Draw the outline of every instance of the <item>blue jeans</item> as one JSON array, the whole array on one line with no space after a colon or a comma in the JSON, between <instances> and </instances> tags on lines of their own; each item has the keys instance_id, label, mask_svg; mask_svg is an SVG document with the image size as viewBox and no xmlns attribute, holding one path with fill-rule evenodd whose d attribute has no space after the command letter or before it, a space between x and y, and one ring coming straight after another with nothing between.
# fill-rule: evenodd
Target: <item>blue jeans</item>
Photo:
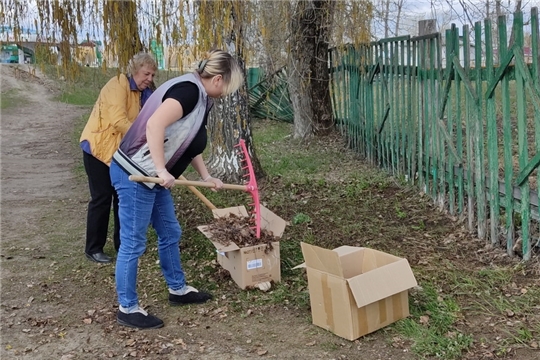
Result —
<instances>
[{"instance_id":1,"label":"blue jeans","mask_svg":"<svg viewBox=\"0 0 540 360\"><path fill-rule=\"evenodd\" d=\"M138 298L136 290L137 282L138 259L145 252L147 239L146 235L150 222L156 231L158 238L158 253L162 272L169 288L173 290L179 290L185 286L185 278L181 263L179 244L181 236L181 228L176 217L171 191L160 186L156 186L152 189L147 188L142 184L128 180L129 175L113 161L110 167L111 181L118 194L119 200L120 237L120 248L117 256L115 273L118 302L123 308L132 308L138 304Z\"/></svg>"}]
</instances>

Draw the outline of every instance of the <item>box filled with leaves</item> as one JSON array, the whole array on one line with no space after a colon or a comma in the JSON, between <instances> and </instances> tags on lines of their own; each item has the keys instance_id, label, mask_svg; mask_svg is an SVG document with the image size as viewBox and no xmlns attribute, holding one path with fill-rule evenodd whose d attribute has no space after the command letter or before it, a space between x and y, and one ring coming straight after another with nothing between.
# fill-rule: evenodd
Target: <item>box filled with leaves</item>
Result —
<instances>
[{"instance_id":1,"label":"box filled with leaves","mask_svg":"<svg viewBox=\"0 0 540 360\"><path fill-rule=\"evenodd\" d=\"M219 264L230 273L232 278L242 290L263 283L272 282L276 283L281 281L279 241L285 229L287 222L261 204L260 208L261 220L261 231L260 238L257 238L254 230L249 227L254 225L249 221L249 214L244 206L235 207L213 210L214 222L207 225L199 226L198 229L210 240L217 250L217 259Z\"/></svg>"}]
</instances>

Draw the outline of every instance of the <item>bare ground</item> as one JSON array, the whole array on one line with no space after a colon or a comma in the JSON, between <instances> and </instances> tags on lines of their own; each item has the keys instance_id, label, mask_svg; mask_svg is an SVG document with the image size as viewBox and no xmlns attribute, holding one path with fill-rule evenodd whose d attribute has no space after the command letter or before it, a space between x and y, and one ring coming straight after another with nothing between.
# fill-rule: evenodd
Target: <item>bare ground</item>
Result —
<instances>
[{"instance_id":1,"label":"bare ground","mask_svg":"<svg viewBox=\"0 0 540 360\"><path fill-rule=\"evenodd\" d=\"M97 265L86 260L83 253L86 206L88 193L85 181L72 170L80 163L80 152L73 148L71 136L79 117L88 109L55 102L56 86L38 73L36 77L7 65L1 65L2 94L9 92L16 95L18 106L3 109L1 116L1 297L0 316L1 338L0 359L87 359L120 358L147 359L244 359L268 357L282 359L416 359L410 351L411 345L384 329L353 342L344 340L312 325L309 311L290 303L262 307L248 304L246 313L234 310L235 294L241 291L224 279L222 287L230 286L231 291L204 305L173 308L166 303L166 288L161 278L156 279L157 295L146 289L138 289L144 306L164 319L165 328L148 331L131 330L118 326L115 321L117 308L112 265ZM445 266L475 272L486 266L520 266L519 260L507 258L503 251L486 247L484 242L469 236L460 225L429 206L419 212L414 206L424 200L396 187L374 195L373 202L391 204L396 197L411 205L406 211L424 222L429 230L407 233L408 238L389 233L381 226L380 240L361 232L357 234L358 244L398 249L424 277ZM463 359L485 359L502 358L524 360L539 359L537 332L529 344L503 346L508 352L496 352L519 324L538 323L538 314L524 316L489 313L472 315L465 305L475 303L475 294L455 294L454 289L445 289L441 290L463 298L463 318L457 322L463 332L473 334L476 346L463 355ZM538 288L540 271L537 266L523 267L522 275L516 277L510 288L500 290L507 296L518 298L521 291ZM396 209L389 209L387 215L374 210L372 218L383 217L387 226L400 225L404 220L395 217ZM312 230L322 239L332 239L331 229L320 228ZM291 203L283 208L281 216L289 218L294 213ZM218 268L216 275L207 281L220 281Z\"/></svg>"},{"instance_id":2,"label":"bare ground","mask_svg":"<svg viewBox=\"0 0 540 360\"><path fill-rule=\"evenodd\" d=\"M2 93L10 92L22 100L19 106L3 109L1 116L1 309L1 339L0 358L5 359L88 359L111 358L164 359L241 359L267 357L286 359L355 359L360 352L365 359L408 359L407 350L397 349L379 339L367 337L362 341L348 342L311 325L309 315L290 305L260 309L255 307L243 315L229 310L223 298L204 305L172 308L163 301L154 304L148 299L145 305L152 311L162 313L166 325L163 329L148 331L131 330L116 325L115 318L117 309L112 265L98 265L87 261L83 255L86 202L88 198L87 185L72 172L81 154L73 149L71 138L75 122L87 109L54 101L55 89L42 75L33 76L12 66L2 64Z\"/></svg>"}]
</instances>

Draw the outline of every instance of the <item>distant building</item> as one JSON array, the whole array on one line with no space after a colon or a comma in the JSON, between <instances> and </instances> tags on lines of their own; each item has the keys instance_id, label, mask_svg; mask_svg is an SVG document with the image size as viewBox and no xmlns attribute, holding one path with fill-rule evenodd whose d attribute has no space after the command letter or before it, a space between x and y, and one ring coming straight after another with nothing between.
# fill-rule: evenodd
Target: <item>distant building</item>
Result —
<instances>
[{"instance_id":1,"label":"distant building","mask_svg":"<svg viewBox=\"0 0 540 360\"><path fill-rule=\"evenodd\" d=\"M87 40L79 44L73 49L74 57L79 64L83 66L96 67L102 65L103 56L102 55L102 45L101 41L94 40L94 41Z\"/></svg>"},{"instance_id":2,"label":"distant building","mask_svg":"<svg viewBox=\"0 0 540 360\"><path fill-rule=\"evenodd\" d=\"M32 29L26 28L21 28L20 31L16 32L14 30L11 26L0 25L0 42L34 42L39 41L36 31Z\"/></svg>"}]
</instances>

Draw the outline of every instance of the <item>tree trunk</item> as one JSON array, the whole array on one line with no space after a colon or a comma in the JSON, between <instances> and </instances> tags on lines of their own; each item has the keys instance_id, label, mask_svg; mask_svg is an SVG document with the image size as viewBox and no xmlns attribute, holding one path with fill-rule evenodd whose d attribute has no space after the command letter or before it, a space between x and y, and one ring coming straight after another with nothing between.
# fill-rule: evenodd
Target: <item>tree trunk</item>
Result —
<instances>
[{"instance_id":1,"label":"tree trunk","mask_svg":"<svg viewBox=\"0 0 540 360\"><path fill-rule=\"evenodd\" d=\"M237 57L243 71L245 81L238 91L222 99L216 99L208 121L209 147L210 157L205 161L212 175L230 183L243 183L250 179L244 177L248 171L242 169L241 156L239 156L240 148L235 146L239 144L240 139L244 139L254 171L256 179L261 179L265 175L256 154L251 133L251 119L249 111L249 100L247 88L247 77L243 54L245 47L244 42L242 16L242 5L241 1L231 8L231 19L235 22L228 41L229 47L228 51Z\"/></svg>"},{"instance_id":2,"label":"tree trunk","mask_svg":"<svg viewBox=\"0 0 540 360\"><path fill-rule=\"evenodd\" d=\"M404 2L404 0L399 0L395 2L396 8L397 6L397 11L396 20L394 36L398 36L400 31L401 18Z\"/></svg>"},{"instance_id":3,"label":"tree trunk","mask_svg":"<svg viewBox=\"0 0 540 360\"><path fill-rule=\"evenodd\" d=\"M332 131L334 123L333 121L329 85L328 52L330 32L330 26L334 4L331 0L314 1L310 0L299 0L291 21L291 48L289 66L289 90L294 112L294 138L306 140L313 135L325 135Z\"/></svg>"},{"instance_id":4,"label":"tree trunk","mask_svg":"<svg viewBox=\"0 0 540 360\"><path fill-rule=\"evenodd\" d=\"M290 2L263 1L259 4L262 27L265 31L263 36L261 36L262 46L262 50L259 59L260 67L264 68L264 74L267 75L273 74L286 65L286 59L283 55L286 48L287 38L288 30L287 32L288 21L285 14L290 13Z\"/></svg>"},{"instance_id":5,"label":"tree trunk","mask_svg":"<svg viewBox=\"0 0 540 360\"><path fill-rule=\"evenodd\" d=\"M240 148L235 146L239 144L240 139L244 139L249 153L249 157L252 163L254 170L256 179L260 179L265 176L255 151L251 131L247 87L246 82L237 92L222 99L216 99L214 102L214 107L210 114L208 125L209 148L210 156L206 159L206 163L212 175L221 179L226 182L235 183L243 183L245 179L243 176L247 173L247 170L242 170L239 155ZM245 74L245 67L243 66Z\"/></svg>"},{"instance_id":6,"label":"tree trunk","mask_svg":"<svg viewBox=\"0 0 540 360\"><path fill-rule=\"evenodd\" d=\"M385 38L388 38L390 35L390 27L389 20L390 4L390 0L386 0L384 14L384 22L385 34Z\"/></svg>"}]
</instances>

